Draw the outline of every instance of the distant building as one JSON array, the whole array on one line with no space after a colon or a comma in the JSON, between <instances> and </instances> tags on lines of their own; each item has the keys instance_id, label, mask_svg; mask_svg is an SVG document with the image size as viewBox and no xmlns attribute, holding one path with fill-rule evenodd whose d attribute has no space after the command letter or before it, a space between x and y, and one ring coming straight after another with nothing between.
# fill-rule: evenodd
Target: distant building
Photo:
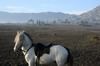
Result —
<instances>
[{"instance_id":1,"label":"distant building","mask_svg":"<svg viewBox=\"0 0 100 66\"><path fill-rule=\"evenodd\" d=\"M36 22L37 25L46 25L46 23L44 21L38 20Z\"/></svg>"},{"instance_id":2,"label":"distant building","mask_svg":"<svg viewBox=\"0 0 100 66\"><path fill-rule=\"evenodd\" d=\"M28 20L27 24L32 25L30 24L34 24L34 20L33 19L29 19L31 20Z\"/></svg>"}]
</instances>

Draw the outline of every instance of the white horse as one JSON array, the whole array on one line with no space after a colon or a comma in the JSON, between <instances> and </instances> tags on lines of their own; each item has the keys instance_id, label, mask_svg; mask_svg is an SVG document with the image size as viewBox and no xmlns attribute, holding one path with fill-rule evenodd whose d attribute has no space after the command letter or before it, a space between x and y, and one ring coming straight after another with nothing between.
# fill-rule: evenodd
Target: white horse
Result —
<instances>
[{"instance_id":1,"label":"white horse","mask_svg":"<svg viewBox=\"0 0 100 66\"><path fill-rule=\"evenodd\" d=\"M50 64L54 62L56 62L57 66L72 66L73 62L73 60L72 55L71 55L69 50L64 47L60 45L53 45L48 48L49 49L49 53L43 53L43 51L41 56L41 49L37 46L40 45L41 45L40 48L41 46L45 47L47 47L41 44L34 44L32 41L31 37L29 36L30 35L23 31L17 31L17 34L15 38L15 42L14 51L16 52L20 49L21 49L25 57L25 59L28 64L28 66L36 66L37 59L38 59L38 63L42 65L45 65ZM39 57L37 53L36 52L38 51L38 53L40 53L40 55ZM40 49L39 52L38 49L39 49ZM36 48L37 50L34 49Z\"/></svg>"}]
</instances>

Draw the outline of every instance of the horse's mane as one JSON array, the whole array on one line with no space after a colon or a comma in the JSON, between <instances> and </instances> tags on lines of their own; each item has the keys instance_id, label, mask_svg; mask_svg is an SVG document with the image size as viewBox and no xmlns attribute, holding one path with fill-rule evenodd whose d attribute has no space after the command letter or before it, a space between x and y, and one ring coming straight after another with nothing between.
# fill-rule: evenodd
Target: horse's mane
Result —
<instances>
[{"instance_id":1,"label":"horse's mane","mask_svg":"<svg viewBox=\"0 0 100 66\"><path fill-rule=\"evenodd\" d=\"M28 38L29 36L29 38L33 43L33 39L32 38L28 33L24 32L24 33Z\"/></svg>"}]
</instances>

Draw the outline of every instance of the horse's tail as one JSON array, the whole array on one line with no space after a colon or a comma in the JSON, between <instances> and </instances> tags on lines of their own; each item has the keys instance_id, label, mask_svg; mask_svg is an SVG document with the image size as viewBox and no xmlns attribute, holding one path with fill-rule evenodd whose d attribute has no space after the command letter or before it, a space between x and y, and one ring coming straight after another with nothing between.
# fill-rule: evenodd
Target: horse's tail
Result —
<instances>
[{"instance_id":1,"label":"horse's tail","mask_svg":"<svg viewBox=\"0 0 100 66\"><path fill-rule=\"evenodd\" d=\"M68 52L67 62L67 66L72 66L73 64L73 57L69 49L67 48L66 48Z\"/></svg>"},{"instance_id":2,"label":"horse's tail","mask_svg":"<svg viewBox=\"0 0 100 66\"><path fill-rule=\"evenodd\" d=\"M73 56L70 54L69 60L67 64L68 66L72 66L73 64Z\"/></svg>"}]
</instances>

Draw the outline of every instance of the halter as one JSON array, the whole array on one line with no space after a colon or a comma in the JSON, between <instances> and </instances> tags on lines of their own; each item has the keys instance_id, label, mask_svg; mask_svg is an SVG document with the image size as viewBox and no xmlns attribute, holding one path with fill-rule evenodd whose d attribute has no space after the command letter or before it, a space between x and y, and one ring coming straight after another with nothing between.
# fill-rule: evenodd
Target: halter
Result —
<instances>
[{"instance_id":1,"label":"halter","mask_svg":"<svg viewBox=\"0 0 100 66\"><path fill-rule=\"evenodd\" d=\"M25 52L25 56L27 54L30 49L34 46L32 43L31 45L26 51L21 49L22 52Z\"/></svg>"}]
</instances>

